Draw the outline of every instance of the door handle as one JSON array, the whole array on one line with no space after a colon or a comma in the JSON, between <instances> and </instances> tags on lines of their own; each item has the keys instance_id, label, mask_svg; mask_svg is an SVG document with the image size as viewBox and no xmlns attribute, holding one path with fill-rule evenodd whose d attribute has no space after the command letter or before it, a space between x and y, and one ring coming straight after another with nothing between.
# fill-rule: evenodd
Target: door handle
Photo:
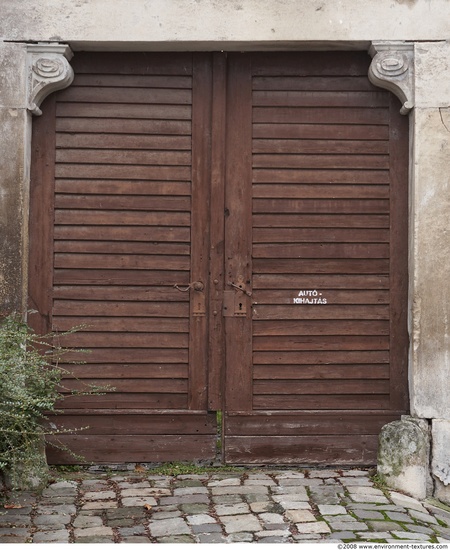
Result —
<instances>
[{"instance_id":1,"label":"door handle","mask_svg":"<svg viewBox=\"0 0 450 550\"><path fill-rule=\"evenodd\" d=\"M174 285L174 288L181 292L187 292L192 288L197 291L203 291L204 289L204 284L200 281L190 282L187 286L183 287L177 284Z\"/></svg>"},{"instance_id":2,"label":"door handle","mask_svg":"<svg viewBox=\"0 0 450 550\"><path fill-rule=\"evenodd\" d=\"M236 285L236 284L232 282L228 282L227 284L232 287L242 292L248 296L250 297L252 296L252 292L246 290L244 285Z\"/></svg>"}]
</instances>

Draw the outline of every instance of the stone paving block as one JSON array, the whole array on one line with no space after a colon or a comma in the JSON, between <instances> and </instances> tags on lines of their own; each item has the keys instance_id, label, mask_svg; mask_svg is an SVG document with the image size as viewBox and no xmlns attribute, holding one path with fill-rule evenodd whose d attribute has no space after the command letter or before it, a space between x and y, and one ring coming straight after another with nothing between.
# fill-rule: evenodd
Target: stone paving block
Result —
<instances>
[{"instance_id":1,"label":"stone paving block","mask_svg":"<svg viewBox=\"0 0 450 550\"><path fill-rule=\"evenodd\" d=\"M411 532L419 533L423 533L431 535L435 533L436 526L433 526L434 529L421 525L412 524L408 524L407 526L407 530Z\"/></svg>"},{"instance_id":2,"label":"stone paving block","mask_svg":"<svg viewBox=\"0 0 450 550\"><path fill-rule=\"evenodd\" d=\"M244 486L268 486L266 487L272 486L276 486L276 483L271 479L266 480L264 479L248 479L244 481Z\"/></svg>"},{"instance_id":3,"label":"stone paving block","mask_svg":"<svg viewBox=\"0 0 450 550\"><path fill-rule=\"evenodd\" d=\"M67 515L39 515L34 518L34 523L39 529L43 530L47 530L52 529L55 527L59 527L62 525L66 525L70 523L71 517Z\"/></svg>"},{"instance_id":4,"label":"stone paving block","mask_svg":"<svg viewBox=\"0 0 450 550\"><path fill-rule=\"evenodd\" d=\"M345 514L346 512L346 508L342 506L338 505L330 505L322 504L317 506L319 510L322 515L328 515L332 516L336 515Z\"/></svg>"},{"instance_id":5,"label":"stone paving block","mask_svg":"<svg viewBox=\"0 0 450 550\"><path fill-rule=\"evenodd\" d=\"M160 496L166 496L171 495L171 491L169 489L161 488L139 488L135 489L122 489L121 494L122 498L127 497L138 497L151 496L155 497Z\"/></svg>"},{"instance_id":6,"label":"stone paving block","mask_svg":"<svg viewBox=\"0 0 450 550\"><path fill-rule=\"evenodd\" d=\"M211 516L208 514L194 514L196 515L191 515L186 517L186 519L189 525L199 525L211 523L216 523L216 519Z\"/></svg>"},{"instance_id":7,"label":"stone paving block","mask_svg":"<svg viewBox=\"0 0 450 550\"><path fill-rule=\"evenodd\" d=\"M102 518L98 516L79 516L81 515L77 516L73 522L73 526L76 528L80 528L95 527L103 525Z\"/></svg>"},{"instance_id":8,"label":"stone paving block","mask_svg":"<svg viewBox=\"0 0 450 550\"><path fill-rule=\"evenodd\" d=\"M347 486L360 486L373 487L373 482L370 481L370 479L363 477L340 477L339 480L342 485Z\"/></svg>"},{"instance_id":9,"label":"stone paving block","mask_svg":"<svg viewBox=\"0 0 450 550\"><path fill-rule=\"evenodd\" d=\"M4 535L6 536L0 536L0 544L22 544L29 543L30 541L30 536L10 536Z\"/></svg>"},{"instance_id":10,"label":"stone paving block","mask_svg":"<svg viewBox=\"0 0 450 550\"><path fill-rule=\"evenodd\" d=\"M275 537L280 537L284 540L282 541L284 542L286 538L290 536L292 534L288 531L280 530L268 530L264 531L260 531L255 533L256 538Z\"/></svg>"},{"instance_id":11,"label":"stone paving block","mask_svg":"<svg viewBox=\"0 0 450 550\"><path fill-rule=\"evenodd\" d=\"M263 524L282 524L284 523L284 519L282 515L280 514L275 513L271 512L266 512L264 513L260 513L258 516L259 519L265 523Z\"/></svg>"},{"instance_id":12,"label":"stone paving block","mask_svg":"<svg viewBox=\"0 0 450 550\"><path fill-rule=\"evenodd\" d=\"M384 515L380 512L372 510L354 510L353 513L360 519L380 520L384 520L385 519ZM389 519L393 519L395 518L391 518Z\"/></svg>"},{"instance_id":13,"label":"stone paving block","mask_svg":"<svg viewBox=\"0 0 450 550\"><path fill-rule=\"evenodd\" d=\"M157 505L157 501L152 497L147 496L143 497L131 497L123 498L122 501L122 505L125 507L145 506L146 505L154 506Z\"/></svg>"},{"instance_id":14,"label":"stone paving block","mask_svg":"<svg viewBox=\"0 0 450 550\"><path fill-rule=\"evenodd\" d=\"M311 508L310 504L309 503L304 501L288 500L284 499L281 497L279 501L275 501L285 510L310 510Z\"/></svg>"},{"instance_id":15,"label":"stone paving block","mask_svg":"<svg viewBox=\"0 0 450 550\"><path fill-rule=\"evenodd\" d=\"M219 524L215 523L214 524L210 523L209 524L197 525L192 525L191 527L193 534L208 533L222 533L222 528Z\"/></svg>"},{"instance_id":16,"label":"stone paving block","mask_svg":"<svg viewBox=\"0 0 450 550\"><path fill-rule=\"evenodd\" d=\"M208 487L213 487L234 486L240 486L241 482L239 478L228 478L230 479L216 480L208 482Z\"/></svg>"},{"instance_id":17,"label":"stone paving block","mask_svg":"<svg viewBox=\"0 0 450 550\"><path fill-rule=\"evenodd\" d=\"M404 508L399 506L388 504L361 503L348 502L347 508L351 510L372 510L381 512L390 511L398 512L402 513L406 513L408 511Z\"/></svg>"},{"instance_id":18,"label":"stone paving block","mask_svg":"<svg viewBox=\"0 0 450 550\"><path fill-rule=\"evenodd\" d=\"M350 495L357 494L372 496L373 495L375 496L379 496L383 497L384 495L382 491L374 487L354 486L348 486L347 489Z\"/></svg>"},{"instance_id":19,"label":"stone paving block","mask_svg":"<svg viewBox=\"0 0 450 550\"><path fill-rule=\"evenodd\" d=\"M226 533L247 532L256 532L262 529L260 522L256 518L256 517L250 514L242 514L244 515L226 516L222 516L220 519L224 525Z\"/></svg>"},{"instance_id":20,"label":"stone paving block","mask_svg":"<svg viewBox=\"0 0 450 550\"><path fill-rule=\"evenodd\" d=\"M216 505L215 508L217 515L222 516L232 516L242 514L247 514L250 512L249 505L245 503L239 503L232 505Z\"/></svg>"},{"instance_id":21,"label":"stone paving block","mask_svg":"<svg viewBox=\"0 0 450 550\"><path fill-rule=\"evenodd\" d=\"M407 523L413 523L414 521L408 514L404 513L395 512L387 511L386 514L389 519L395 521ZM373 519L378 519L376 518L370 518Z\"/></svg>"},{"instance_id":22,"label":"stone paving block","mask_svg":"<svg viewBox=\"0 0 450 550\"><path fill-rule=\"evenodd\" d=\"M47 506L39 505L37 508L37 514L43 514L41 515L47 514L68 515L72 515L76 513L76 509L75 505Z\"/></svg>"},{"instance_id":23,"label":"stone paving block","mask_svg":"<svg viewBox=\"0 0 450 550\"><path fill-rule=\"evenodd\" d=\"M443 537L439 536L437 537L437 541L442 544L444 544L448 542L449 540L450 542L450 536L449 534L448 538Z\"/></svg>"},{"instance_id":24,"label":"stone paving block","mask_svg":"<svg viewBox=\"0 0 450 550\"><path fill-rule=\"evenodd\" d=\"M209 505L207 504L184 504L180 506L181 512L182 510L185 514L192 515L202 513L207 513L209 510Z\"/></svg>"},{"instance_id":25,"label":"stone paving block","mask_svg":"<svg viewBox=\"0 0 450 550\"><path fill-rule=\"evenodd\" d=\"M408 509L413 509L424 513L428 513L422 504L416 499L399 493L392 491L394 492L390 492L390 498L396 505L401 506Z\"/></svg>"},{"instance_id":26,"label":"stone paving block","mask_svg":"<svg viewBox=\"0 0 450 550\"><path fill-rule=\"evenodd\" d=\"M110 509L105 510L105 514L108 519L119 519L126 518L145 517L147 514L146 510L140 506L135 507L125 507ZM100 514L101 512L96 511Z\"/></svg>"},{"instance_id":27,"label":"stone paving block","mask_svg":"<svg viewBox=\"0 0 450 550\"><path fill-rule=\"evenodd\" d=\"M95 526L97 527L81 528L76 528L74 531L74 535L77 539L79 537L104 536L113 536L113 532L111 527L105 526Z\"/></svg>"},{"instance_id":28,"label":"stone paving block","mask_svg":"<svg viewBox=\"0 0 450 550\"><path fill-rule=\"evenodd\" d=\"M311 533L309 534L297 534L292 536L293 539L299 541L306 542L304 543L308 542L313 541L311 542L316 542L322 539L322 535L318 534Z\"/></svg>"},{"instance_id":29,"label":"stone paving block","mask_svg":"<svg viewBox=\"0 0 450 550\"><path fill-rule=\"evenodd\" d=\"M357 532L356 534L362 538L365 539L370 540L368 541L373 540L391 538L391 533L386 531L385 532L381 531L377 531L373 532L369 531L364 531L362 532Z\"/></svg>"},{"instance_id":30,"label":"stone paving block","mask_svg":"<svg viewBox=\"0 0 450 550\"><path fill-rule=\"evenodd\" d=\"M168 505L173 504L177 505L191 503L209 503L208 495L204 494L195 494L191 495L187 495L168 497L160 497L160 505Z\"/></svg>"},{"instance_id":31,"label":"stone paving block","mask_svg":"<svg viewBox=\"0 0 450 550\"><path fill-rule=\"evenodd\" d=\"M231 533L228 537L228 542L234 543L247 542L252 542L253 540L253 533L245 532L240 532L236 533Z\"/></svg>"},{"instance_id":32,"label":"stone paving block","mask_svg":"<svg viewBox=\"0 0 450 550\"><path fill-rule=\"evenodd\" d=\"M179 535L172 535L159 538L158 539L158 543L177 544L191 543L195 543L195 541L194 537L189 535L183 534Z\"/></svg>"},{"instance_id":33,"label":"stone paving block","mask_svg":"<svg viewBox=\"0 0 450 550\"><path fill-rule=\"evenodd\" d=\"M204 534L200 534L196 535L196 538L199 543L215 544L219 544L221 543L223 544L227 542L227 538L222 535L223 534L215 533L208 533Z\"/></svg>"},{"instance_id":34,"label":"stone paving block","mask_svg":"<svg viewBox=\"0 0 450 550\"><path fill-rule=\"evenodd\" d=\"M426 513L412 509L408 512L412 517L422 522L433 524L437 525L438 523L435 517L434 517L427 512Z\"/></svg>"},{"instance_id":35,"label":"stone paving block","mask_svg":"<svg viewBox=\"0 0 450 550\"><path fill-rule=\"evenodd\" d=\"M350 470L344 470L343 469L342 474L344 477L348 476L352 476L356 477L358 476L365 477L369 477L369 473L367 471L363 470L360 470L352 469Z\"/></svg>"},{"instance_id":36,"label":"stone paving block","mask_svg":"<svg viewBox=\"0 0 450 550\"><path fill-rule=\"evenodd\" d=\"M278 479L301 478L304 478L305 476L304 472L300 472L293 470L288 470L280 473L276 473L275 477Z\"/></svg>"},{"instance_id":37,"label":"stone paving block","mask_svg":"<svg viewBox=\"0 0 450 550\"><path fill-rule=\"evenodd\" d=\"M119 528L119 532L122 537L128 537L142 535L147 535L146 532L145 527L142 525L134 525L136 526L127 527L123 527Z\"/></svg>"},{"instance_id":38,"label":"stone paving block","mask_svg":"<svg viewBox=\"0 0 450 550\"><path fill-rule=\"evenodd\" d=\"M368 530L368 526L364 523L355 520L353 521L327 521L333 530L338 531L344 530L355 531L363 531Z\"/></svg>"},{"instance_id":39,"label":"stone paving block","mask_svg":"<svg viewBox=\"0 0 450 550\"><path fill-rule=\"evenodd\" d=\"M263 500L265 500L269 501L270 499L269 495L267 493L265 494L258 494L248 493L250 494L243 495L244 500L249 503L256 502Z\"/></svg>"},{"instance_id":40,"label":"stone paving block","mask_svg":"<svg viewBox=\"0 0 450 550\"><path fill-rule=\"evenodd\" d=\"M426 534L416 533L405 532L407 531L394 530L396 531L391 531L392 534L401 539L410 540L428 540L429 538L430 537Z\"/></svg>"},{"instance_id":41,"label":"stone paving block","mask_svg":"<svg viewBox=\"0 0 450 550\"><path fill-rule=\"evenodd\" d=\"M25 527L31 524L31 520L29 515L25 515L5 514L4 515L0 514L0 527L3 527L11 525L18 527Z\"/></svg>"},{"instance_id":42,"label":"stone paving block","mask_svg":"<svg viewBox=\"0 0 450 550\"><path fill-rule=\"evenodd\" d=\"M212 499L213 503L218 504L233 504L238 503L243 501L243 496L239 495L222 495L218 496L213 496Z\"/></svg>"},{"instance_id":43,"label":"stone paving block","mask_svg":"<svg viewBox=\"0 0 450 550\"><path fill-rule=\"evenodd\" d=\"M344 531L341 531L333 532L331 536L342 541L343 540L348 541L352 541L357 540L357 536L355 532L343 530Z\"/></svg>"},{"instance_id":44,"label":"stone paving block","mask_svg":"<svg viewBox=\"0 0 450 550\"><path fill-rule=\"evenodd\" d=\"M197 480L204 481L209 479L209 475L207 474L182 474L177 476L177 479L182 480ZM235 475L240 475L238 474L232 474Z\"/></svg>"},{"instance_id":45,"label":"stone paving block","mask_svg":"<svg viewBox=\"0 0 450 550\"><path fill-rule=\"evenodd\" d=\"M175 488L179 488L198 487L203 487L203 483L201 481L197 480L180 480L182 481L177 480L173 484Z\"/></svg>"},{"instance_id":46,"label":"stone paving block","mask_svg":"<svg viewBox=\"0 0 450 550\"><path fill-rule=\"evenodd\" d=\"M178 488L174 489L173 494L175 496L191 495L198 494L207 494L209 490L205 487L201 486L199 487L186 487Z\"/></svg>"},{"instance_id":47,"label":"stone paving block","mask_svg":"<svg viewBox=\"0 0 450 550\"><path fill-rule=\"evenodd\" d=\"M269 501L256 501L258 502L253 502L249 504L251 511L255 513L271 512L276 505L277 507L277 503L274 504L273 502Z\"/></svg>"},{"instance_id":48,"label":"stone paving block","mask_svg":"<svg viewBox=\"0 0 450 550\"><path fill-rule=\"evenodd\" d=\"M288 510L285 515L288 520L294 523L306 523L316 521L315 516L308 510Z\"/></svg>"},{"instance_id":49,"label":"stone paving block","mask_svg":"<svg viewBox=\"0 0 450 550\"><path fill-rule=\"evenodd\" d=\"M33 543L46 543L50 542L65 543L69 543L69 532L66 530L58 530L50 532L36 532L33 536Z\"/></svg>"},{"instance_id":50,"label":"stone paving block","mask_svg":"<svg viewBox=\"0 0 450 550\"><path fill-rule=\"evenodd\" d=\"M145 544L149 544L151 543L150 539L146 536L132 536L128 537L124 537L120 542L126 544L140 543Z\"/></svg>"},{"instance_id":51,"label":"stone paving block","mask_svg":"<svg viewBox=\"0 0 450 550\"><path fill-rule=\"evenodd\" d=\"M110 501L95 501L86 503L82 506L82 510L97 510L104 509L117 508L118 506L117 502L112 500Z\"/></svg>"},{"instance_id":52,"label":"stone paving block","mask_svg":"<svg viewBox=\"0 0 450 550\"><path fill-rule=\"evenodd\" d=\"M360 494L351 494L350 497L354 502L365 503L370 503L389 504L389 501L383 496L370 495Z\"/></svg>"},{"instance_id":53,"label":"stone paving block","mask_svg":"<svg viewBox=\"0 0 450 550\"><path fill-rule=\"evenodd\" d=\"M19 528L12 527L8 528L0 528L0 536L26 536L29 534L29 530L25 528Z\"/></svg>"},{"instance_id":54,"label":"stone paving block","mask_svg":"<svg viewBox=\"0 0 450 550\"><path fill-rule=\"evenodd\" d=\"M330 527L325 522L321 521L315 521L317 522L305 523L300 523L296 524L297 530L298 528L299 533L306 533L310 534L312 533L316 534L329 533L331 532Z\"/></svg>"},{"instance_id":55,"label":"stone paving block","mask_svg":"<svg viewBox=\"0 0 450 550\"><path fill-rule=\"evenodd\" d=\"M295 495L297 498L297 500L308 500L308 496L305 487L301 486L280 486L272 489L272 495Z\"/></svg>"},{"instance_id":56,"label":"stone paving block","mask_svg":"<svg viewBox=\"0 0 450 550\"><path fill-rule=\"evenodd\" d=\"M375 531L385 531L402 530L402 528L398 523L391 521L374 521L370 520L366 522L370 527L372 529Z\"/></svg>"},{"instance_id":57,"label":"stone paving block","mask_svg":"<svg viewBox=\"0 0 450 550\"><path fill-rule=\"evenodd\" d=\"M183 534L189 534L191 531L186 523L183 518L175 517L177 518L172 518L160 520L151 520L149 523L149 527L151 535L155 537L162 537Z\"/></svg>"}]
</instances>

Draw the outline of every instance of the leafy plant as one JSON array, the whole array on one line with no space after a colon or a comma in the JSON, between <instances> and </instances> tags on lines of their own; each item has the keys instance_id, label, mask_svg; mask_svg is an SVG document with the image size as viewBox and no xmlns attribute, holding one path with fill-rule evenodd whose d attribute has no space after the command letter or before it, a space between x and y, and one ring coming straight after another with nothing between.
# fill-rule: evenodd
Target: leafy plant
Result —
<instances>
[{"instance_id":1,"label":"leafy plant","mask_svg":"<svg viewBox=\"0 0 450 550\"><path fill-rule=\"evenodd\" d=\"M55 411L56 402L61 399L61 393L63 377L68 374L59 364L63 355L74 350L61 347L55 334L40 336L36 335L18 314L11 314L0 322L0 471L7 472L12 488L22 486L24 481L33 477L42 478L47 470L47 466L44 455L44 439L46 435L57 435L68 431L58 429L55 425L48 422L47 414ZM103 392L112 388L87 385L84 391L72 391L68 394L89 394ZM69 334L80 328L78 327L61 335Z\"/></svg>"}]
</instances>

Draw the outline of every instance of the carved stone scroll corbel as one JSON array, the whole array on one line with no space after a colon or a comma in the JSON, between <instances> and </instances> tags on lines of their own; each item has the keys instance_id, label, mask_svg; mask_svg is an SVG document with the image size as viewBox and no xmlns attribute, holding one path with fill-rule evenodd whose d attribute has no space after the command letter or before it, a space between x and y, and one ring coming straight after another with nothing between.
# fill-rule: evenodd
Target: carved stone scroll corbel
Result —
<instances>
[{"instance_id":1,"label":"carved stone scroll corbel","mask_svg":"<svg viewBox=\"0 0 450 550\"><path fill-rule=\"evenodd\" d=\"M41 103L50 93L67 87L72 83L74 76L73 70L69 63L73 55L69 46L58 44L27 44L28 62L28 110L33 114L38 116L42 114L40 107Z\"/></svg>"},{"instance_id":2,"label":"carved stone scroll corbel","mask_svg":"<svg viewBox=\"0 0 450 550\"><path fill-rule=\"evenodd\" d=\"M370 55L373 57L368 76L370 81L376 86L387 89L395 94L400 100L402 104L401 114L407 114L414 106L414 52L412 43L381 41L379 42L373 42L369 50Z\"/></svg>"}]
</instances>

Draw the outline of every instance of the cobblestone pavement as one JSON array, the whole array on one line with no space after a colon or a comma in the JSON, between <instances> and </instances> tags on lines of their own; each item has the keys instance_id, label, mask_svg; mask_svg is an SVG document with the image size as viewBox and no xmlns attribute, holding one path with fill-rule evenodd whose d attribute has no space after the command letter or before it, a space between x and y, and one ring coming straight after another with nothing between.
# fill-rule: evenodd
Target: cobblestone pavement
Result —
<instances>
[{"instance_id":1,"label":"cobblestone pavement","mask_svg":"<svg viewBox=\"0 0 450 550\"><path fill-rule=\"evenodd\" d=\"M88 543L147 543L151 542L200 543L252 542L270 543L365 541L370 542L423 542L445 543L450 541L450 512L431 501L421 502L397 492L384 493L374 486L366 470L249 470L232 473L226 472L201 475L162 476L144 472L118 472L114 474L99 473L70 481L54 481L38 497L25 492L10 499L19 508L0 508L0 543Z\"/></svg>"}]
</instances>

